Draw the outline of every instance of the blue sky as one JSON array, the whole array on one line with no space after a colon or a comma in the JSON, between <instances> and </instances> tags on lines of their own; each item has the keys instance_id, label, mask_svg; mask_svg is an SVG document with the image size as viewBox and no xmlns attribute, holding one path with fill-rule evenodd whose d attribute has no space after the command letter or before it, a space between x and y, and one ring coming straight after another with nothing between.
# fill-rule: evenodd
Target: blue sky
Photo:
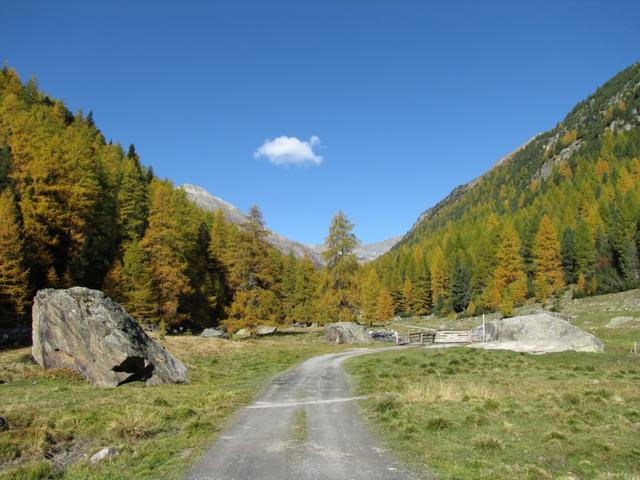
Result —
<instances>
[{"instance_id":1,"label":"blue sky","mask_svg":"<svg viewBox=\"0 0 640 480\"><path fill-rule=\"evenodd\" d=\"M0 58L18 70L24 80L36 74L42 90L65 101L72 110L92 111L105 136L125 145L134 143L143 160L161 176L179 183L196 183L244 210L258 203L271 229L309 244L323 241L332 215L340 208L356 223L356 233L366 243L407 232L419 214L457 186L484 172L498 159L534 135L554 126L573 106L614 74L640 59L640 1L616 1L445 2L373 0L298 1L112 1L108 2L5 0L0 5ZM286 136L274 145L264 142Z\"/></svg>"}]
</instances>

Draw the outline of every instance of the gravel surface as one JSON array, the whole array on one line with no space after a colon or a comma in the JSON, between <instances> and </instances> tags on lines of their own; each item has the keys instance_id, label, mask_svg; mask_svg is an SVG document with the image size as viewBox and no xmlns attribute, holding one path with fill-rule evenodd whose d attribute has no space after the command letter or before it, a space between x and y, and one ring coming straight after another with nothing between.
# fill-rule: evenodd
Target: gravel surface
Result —
<instances>
[{"instance_id":1,"label":"gravel surface","mask_svg":"<svg viewBox=\"0 0 640 480\"><path fill-rule=\"evenodd\" d=\"M264 391L256 402L242 410L230 428L224 432L187 476L188 480L296 480L300 479L355 480L407 480L413 477L388 455L364 427L357 413L348 379L341 366L345 358L389 349L360 349L344 353L323 355L311 359L274 379ZM300 418L304 418L306 426L293 425Z\"/></svg>"}]
</instances>

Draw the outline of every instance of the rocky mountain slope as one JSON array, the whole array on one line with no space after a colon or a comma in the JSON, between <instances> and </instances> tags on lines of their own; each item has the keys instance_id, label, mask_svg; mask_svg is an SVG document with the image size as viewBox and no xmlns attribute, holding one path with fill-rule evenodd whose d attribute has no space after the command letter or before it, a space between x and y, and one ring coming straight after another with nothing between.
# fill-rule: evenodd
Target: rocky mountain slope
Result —
<instances>
[{"instance_id":1,"label":"rocky mountain slope","mask_svg":"<svg viewBox=\"0 0 640 480\"><path fill-rule=\"evenodd\" d=\"M377 242L366 244L362 244L357 247L355 252L359 262L364 263L370 262L383 255L395 246L403 237L401 236L396 236ZM312 249L321 256L325 246L321 244L308 245Z\"/></svg>"},{"instance_id":2,"label":"rocky mountain slope","mask_svg":"<svg viewBox=\"0 0 640 480\"><path fill-rule=\"evenodd\" d=\"M237 207L211 194L200 186L189 184L183 184L180 188L185 191L189 200L205 211L214 212L221 209L228 220L237 225L243 225L247 220L247 216ZM307 245L287 238L273 231L269 231L268 242L285 255L292 253L300 258L308 255L316 265L324 265L324 260L322 256L323 244ZM355 252L361 263L372 261L390 250L403 237L393 237L382 241L360 245Z\"/></svg>"},{"instance_id":3,"label":"rocky mountain slope","mask_svg":"<svg viewBox=\"0 0 640 480\"><path fill-rule=\"evenodd\" d=\"M213 212L218 210L222 210L226 218L231 222L240 226L244 225L247 221L247 216L239 209L233 205L211 194L201 186L185 184L178 187L185 191L187 198L203 210ZM269 230L267 241L278 250L286 255L293 253L297 258L302 258L307 254L316 265L323 265L323 260L321 254L308 246L299 242L291 240L279 234Z\"/></svg>"}]
</instances>

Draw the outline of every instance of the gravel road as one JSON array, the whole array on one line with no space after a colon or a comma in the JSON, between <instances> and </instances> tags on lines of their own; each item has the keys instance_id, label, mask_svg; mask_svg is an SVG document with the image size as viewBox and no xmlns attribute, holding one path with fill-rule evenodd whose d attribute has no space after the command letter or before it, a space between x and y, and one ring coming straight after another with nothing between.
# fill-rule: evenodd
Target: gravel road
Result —
<instances>
[{"instance_id":1,"label":"gravel road","mask_svg":"<svg viewBox=\"0 0 640 480\"><path fill-rule=\"evenodd\" d=\"M387 349L359 349L343 353L318 356L308 360L297 367L274 379L263 392L257 401L242 410L229 429L225 431L185 478L191 480L401 480L413 478L374 440L363 425L356 411L348 379L341 366L344 360L351 357Z\"/></svg>"}]
</instances>

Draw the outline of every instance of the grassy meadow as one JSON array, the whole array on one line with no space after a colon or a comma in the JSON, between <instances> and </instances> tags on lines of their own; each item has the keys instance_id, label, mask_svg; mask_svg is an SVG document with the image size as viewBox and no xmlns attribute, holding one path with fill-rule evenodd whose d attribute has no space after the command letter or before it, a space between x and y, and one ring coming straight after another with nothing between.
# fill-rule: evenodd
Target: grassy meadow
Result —
<instances>
[{"instance_id":1,"label":"grassy meadow","mask_svg":"<svg viewBox=\"0 0 640 480\"><path fill-rule=\"evenodd\" d=\"M630 353L632 342L640 339L640 322L631 322L615 329L605 326L613 318L623 316L640 317L640 291L622 293L563 302L562 311L575 316L573 323L598 336L605 344L605 354L571 352L541 355L462 348L436 349L414 349L358 357L347 361L347 368L354 378L358 395L377 395L360 403L364 416L397 456L415 467L443 479L614 479L627 480L640 479L640 356ZM452 324L452 319L406 319L406 324Z\"/></svg>"},{"instance_id":2,"label":"grassy meadow","mask_svg":"<svg viewBox=\"0 0 640 480\"><path fill-rule=\"evenodd\" d=\"M10 428L0 433L0 479L135 479L179 478L225 427L225 421L240 407L250 402L269 378L311 356L337 350L342 347L323 345L321 334L299 334L235 342L184 336L165 338L164 342L168 349L188 365L191 383L187 385L170 385L149 387L135 382L112 389L95 388L81 378L66 370L43 370L32 360L29 347L0 352L0 414L8 418ZM120 454L91 466L86 459L106 446L115 447Z\"/></svg>"}]
</instances>

